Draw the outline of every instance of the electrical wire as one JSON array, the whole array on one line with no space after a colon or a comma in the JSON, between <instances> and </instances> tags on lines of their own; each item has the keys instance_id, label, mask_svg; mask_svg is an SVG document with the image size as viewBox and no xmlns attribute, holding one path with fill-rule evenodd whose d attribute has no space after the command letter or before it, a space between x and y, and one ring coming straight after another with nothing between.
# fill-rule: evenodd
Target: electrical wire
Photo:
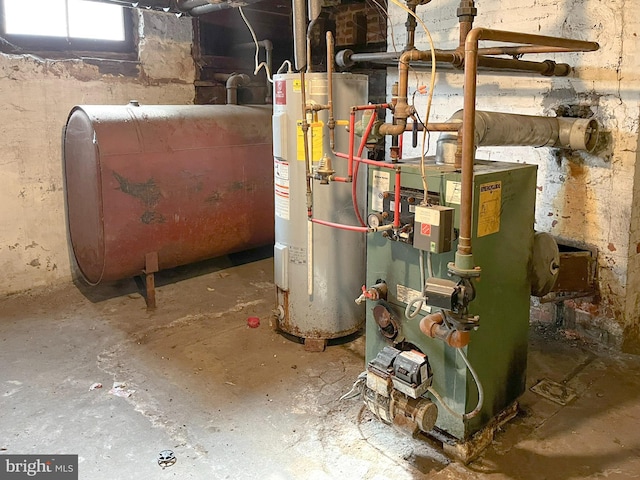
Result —
<instances>
[{"instance_id":1,"label":"electrical wire","mask_svg":"<svg viewBox=\"0 0 640 480\"><path fill-rule=\"evenodd\" d=\"M367 371L363 371L365 372L360 373L357 378L352 387L348 392L343 395L338 399L340 401L355 398L361 395L366 384Z\"/></svg>"},{"instance_id":2,"label":"electrical wire","mask_svg":"<svg viewBox=\"0 0 640 480\"><path fill-rule=\"evenodd\" d=\"M238 7L241 16L244 21L250 32L256 48L255 55L254 66L255 64L254 75L257 75L261 68L264 68L269 83L274 83L268 65L264 62L259 62L259 44L254 30L245 15L243 11L242 7Z\"/></svg>"},{"instance_id":3,"label":"electrical wire","mask_svg":"<svg viewBox=\"0 0 640 480\"><path fill-rule=\"evenodd\" d=\"M276 73L280 75L283 71L284 67L288 65L288 69L287 73L292 73L292 65L290 61L286 59L278 69Z\"/></svg>"},{"instance_id":4,"label":"electrical wire","mask_svg":"<svg viewBox=\"0 0 640 480\"><path fill-rule=\"evenodd\" d=\"M433 387L429 386L427 390L450 414L459 419L468 420L478 415L484 403L484 393L482 385L475 370L472 367L462 349L455 349L460 355L473 378L478 390L478 401L476 407L470 412L463 414L456 412L447 404Z\"/></svg>"},{"instance_id":5,"label":"electrical wire","mask_svg":"<svg viewBox=\"0 0 640 480\"><path fill-rule=\"evenodd\" d=\"M416 318L420 312L427 299L423 296L420 296L409 299L404 313L406 318L409 320ZM421 289L423 289L426 282L425 274L424 257L424 251L421 249L419 249L419 257L420 279Z\"/></svg>"},{"instance_id":6,"label":"electrical wire","mask_svg":"<svg viewBox=\"0 0 640 480\"><path fill-rule=\"evenodd\" d=\"M371 2L377 6L381 15L386 19L385 21L386 25L390 28L391 32L391 41L392 47L394 52L398 53L398 49L395 43L393 24L390 19L387 13L387 7L382 5L376 0L366 0Z\"/></svg>"}]
</instances>

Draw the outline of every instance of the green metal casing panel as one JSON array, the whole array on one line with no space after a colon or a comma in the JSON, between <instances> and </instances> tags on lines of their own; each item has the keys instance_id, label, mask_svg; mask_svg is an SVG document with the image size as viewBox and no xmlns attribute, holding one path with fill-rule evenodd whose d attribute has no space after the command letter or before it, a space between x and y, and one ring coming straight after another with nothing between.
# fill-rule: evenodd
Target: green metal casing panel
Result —
<instances>
[{"instance_id":1,"label":"green metal casing panel","mask_svg":"<svg viewBox=\"0 0 640 480\"><path fill-rule=\"evenodd\" d=\"M473 205L472 242L474 261L482 270L481 278L474 280L476 298L470 305L470 313L480 317L480 327L471 334L471 341L466 350L469 361L478 374L484 389L484 405L479 415L467 422L456 418L440 406L436 427L463 441L482 428L524 392L528 341L530 286L529 270L533 245L536 178L537 166L495 162L478 162L475 167ZM440 340L426 337L419 329L419 322L426 312L409 321L403 316L406 304L398 300L398 285L420 292L419 251L409 244L389 240L377 233L368 235L367 246L367 285L373 285L381 278L389 287L388 300L400 325L400 331L405 340L427 355L434 375L433 387L456 412L463 413L473 410L477 402L477 389L459 354ZM454 190L459 187L460 173L447 166L439 166L427 163L428 190L439 194L441 204L455 208L455 228L459 226L459 198ZM478 217L480 205L480 186L501 183L501 197L499 211L499 231L478 237ZM369 301L367 307L366 332L366 362L372 360L385 345L392 345L379 332L372 313L375 303ZM423 190L419 163L406 161L402 165L401 187ZM372 195L380 192L380 176L385 171L391 173L389 190L393 191L393 172L383 168L369 167L369 212L380 205ZM450 253L432 254L433 272L436 277L447 278L447 263L453 261L457 241Z\"/></svg>"}]
</instances>

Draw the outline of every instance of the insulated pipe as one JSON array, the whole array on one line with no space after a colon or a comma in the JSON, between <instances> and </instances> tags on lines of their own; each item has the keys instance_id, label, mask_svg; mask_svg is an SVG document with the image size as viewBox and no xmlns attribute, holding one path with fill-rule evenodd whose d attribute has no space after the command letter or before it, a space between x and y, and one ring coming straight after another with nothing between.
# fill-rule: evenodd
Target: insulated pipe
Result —
<instances>
[{"instance_id":1,"label":"insulated pipe","mask_svg":"<svg viewBox=\"0 0 640 480\"><path fill-rule=\"evenodd\" d=\"M195 7L206 5L210 3L208 0L177 0L176 3L178 9L182 11L187 12Z\"/></svg>"},{"instance_id":2,"label":"insulated pipe","mask_svg":"<svg viewBox=\"0 0 640 480\"><path fill-rule=\"evenodd\" d=\"M239 86L244 86L250 83L250 77L245 74L233 74L229 76L226 82L227 101L227 105L238 105L238 101L237 92Z\"/></svg>"},{"instance_id":3,"label":"insulated pipe","mask_svg":"<svg viewBox=\"0 0 640 480\"><path fill-rule=\"evenodd\" d=\"M596 144L599 130L597 122L591 119L531 116L494 112L476 111L474 141L474 146L521 146L565 148L575 150L592 151ZM458 144L458 133L448 132L440 135L437 142L436 162L440 164L455 164L455 155ZM463 110L458 110L448 121L455 125L462 126Z\"/></svg>"},{"instance_id":4,"label":"insulated pipe","mask_svg":"<svg viewBox=\"0 0 640 480\"><path fill-rule=\"evenodd\" d=\"M464 98L462 138L462 152L461 207L460 236L454 264L456 269L470 271L474 269L471 244L472 206L473 184L473 170L475 154L475 133L477 77L478 63L478 47L480 40L489 40L532 45L572 48L578 51L593 51L599 48L598 43L563 38L478 28L473 28L466 37L464 55Z\"/></svg>"},{"instance_id":5,"label":"insulated pipe","mask_svg":"<svg viewBox=\"0 0 640 480\"><path fill-rule=\"evenodd\" d=\"M197 16L204 15L210 13L232 7L230 3L225 2L212 4L208 2L202 5L193 7L186 12L190 15Z\"/></svg>"}]
</instances>

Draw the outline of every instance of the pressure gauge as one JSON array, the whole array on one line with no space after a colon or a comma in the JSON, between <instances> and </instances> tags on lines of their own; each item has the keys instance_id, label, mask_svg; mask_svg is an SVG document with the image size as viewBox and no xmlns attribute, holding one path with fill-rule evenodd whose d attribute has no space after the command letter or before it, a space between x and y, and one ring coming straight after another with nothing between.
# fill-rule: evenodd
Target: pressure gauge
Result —
<instances>
[{"instance_id":1,"label":"pressure gauge","mask_svg":"<svg viewBox=\"0 0 640 480\"><path fill-rule=\"evenodd\" d=\"M383 219L384 218L382 214L378 213L373 213L368 216L367 221L368 224L370 228L378 228L382 225Z\"/></svg>"}]
</instances>

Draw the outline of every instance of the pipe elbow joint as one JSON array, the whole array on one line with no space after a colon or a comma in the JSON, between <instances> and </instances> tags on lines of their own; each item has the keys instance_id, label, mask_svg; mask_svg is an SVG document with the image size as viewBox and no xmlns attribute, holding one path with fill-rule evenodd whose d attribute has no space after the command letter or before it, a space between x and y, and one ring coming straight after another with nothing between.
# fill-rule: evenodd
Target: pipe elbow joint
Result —
<instances>
[{"instance_id":1,"label":"pipe elbow joint","mask_svg":"<svg viewBox=\"0 0 640 480\"><path fill-rule=\"evenodd\" d=\"M431 338L438 338L453 348L461 348L469 344L470 340L470 332L452 329L445 325L444 324L444 313L440 311L425 316L420 322L419 326L422 333Z\"/></svg>"},{"instance_id":2,"label":"pipe elbow joint","mask_svg":"<svg viewBox=\"0 0 640 480\"><path fill-rule=\"evenodd\" d=\"M406 124L406 119L398 118L396 124L383 123L378 130L381 135L394 135L392 136L402 135L405 130Z\"/></svg>"},{"instance_id":3,"label":"pipe elbow joint","mask_svg":"<svg viewBox=\"0 0 640 480\"><path fill-rule=\"evenodd\" d=\"M226 83L226 88L228 89L246 85L250 83L250 77L246 74L232 74L228 79Z\"/></svg>"}]
</instances>

